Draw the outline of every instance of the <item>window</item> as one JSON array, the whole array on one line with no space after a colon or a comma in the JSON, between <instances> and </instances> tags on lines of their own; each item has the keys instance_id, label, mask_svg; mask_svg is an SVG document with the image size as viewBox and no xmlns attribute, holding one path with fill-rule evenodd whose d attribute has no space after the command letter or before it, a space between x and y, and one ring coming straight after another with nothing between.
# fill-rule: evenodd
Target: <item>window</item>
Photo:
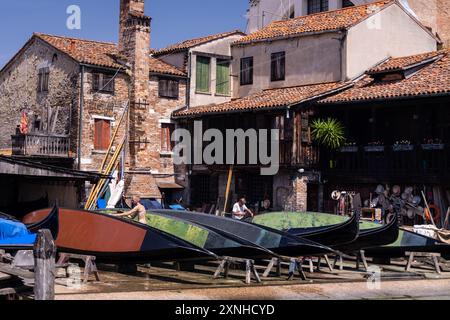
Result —
<instances>
[{"instance_id":1,"label":"window","mask_svg":"<svg viewBox=\"0 0 450 320\"><path fill-rule=\"evenodd\" d=\"M227 60L217 59L216 78L216 94L223 95L230 95L230 64L229 60Z\"/></svg>"},{"instance_id":2,"label":"window","mask_svg":"<svg viewBox=\"0 0 450 320\"><path fill-rule=\"evenodd\" d=\"M352 1L348 0L343 0L342 5L343 8L350 7L354 6L354 3Z\"/></svg>"},{"instance_id":3,"label":"window","mask_svg":"<svg viewBox=\"0 0 450 320\"><path fill-rule=\"evenodd\" d=\"M39 69L38 76L38 92L42 93L43 92L48 92L49 76L50 71L48 67L44 68Z\"/></svg>"},{"instance_id":4,"label":"window","mask_svg":"<svg viewBox=\"0 0 450 320\"><path fill-rule=\"evenodd\" d=\"M321 12L328 11L329 8L328 3L330 1L326 0L308 0L308 14L318 13Z\"/></svg>"},{"instance_id":5,"label":"window","mask_svg":"<svg viewBox=\"0 0 450 320\"><path fill-rule=\"evenodd\" d=\"M94 134L94 149L102 151L107 150L110 144L111 134L111 125L110 120L99 119L95 119Z\"/></svg>"},{"instance_id":6,"label":"window","mask_svg":"<svg viewBox=\"0 0 450 320\"><path fill-rule=\"evenodd\" d=\"M163 78L159 79L159 97L166 98L174 99L178 99L179 97L179 82L178 80L166 79Z\"/></svg>"},{"instance_id":7,"label":"window","mask_svg":"<svg viewBox=\"0 0 450 320\"><path fill-rule=\"evenodd\" d=\"M285 52L279 52L277 53L273 53L271 56L271 81L280 81L285 80Z\"/></svg>"},{"instance_id":8,"label":"window","mask_svg":"<svg viewBox=\"0 0 450 320\"><path fill-rule=\"evenodd\" d=\"M243 58L241 59L240 78L240 84L243 85L249 85L253 84L253 67L254 63L253 61L253 57L246 57L248 58Z\"/></svg>"},{"instance_id":9,"label":"window","mask_svg":"<svg viewBox=\"0 0 450 320\"><path fill-rule=\"evenodd\" d=\"M173 148L174 144L171 140L172 133L174 132L174 125L172 124L162 124L161 127L161 151L164 152L171 152Z\"/></svg>"},{"instance_id":10,"label":"window","mask_svg":"<svg viewBox=\"0 0 450 320\"><path fill-rule=\"evenodd\" d=\"M210 64L211 60L209 57L197 56L196 71L196 91L202 93L210 93Z\"/></svg>"},{"instance_id":11,"label":"window","mask_svg":"<svg viewBox=\"0 0 450 320\"><path fill-rule=\"evenodd\" d=\"M94 73L93 76L93 90L97 92L108 93L113 94L115 89L115 85L114 76L111 74L99 73Z\"/></svg>"}]
</instances>

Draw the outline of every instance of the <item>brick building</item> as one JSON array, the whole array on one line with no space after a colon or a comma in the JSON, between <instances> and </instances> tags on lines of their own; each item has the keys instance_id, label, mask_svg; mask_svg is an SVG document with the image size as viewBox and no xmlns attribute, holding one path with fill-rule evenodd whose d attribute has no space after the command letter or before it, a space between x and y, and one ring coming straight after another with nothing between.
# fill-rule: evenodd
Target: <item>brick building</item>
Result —
<instances>
[{"instance_id":1,"label":"brick building","mask_svg":"<svg viewBox=\"0 0 450 320\"><path fill-rule=\"evenodd\" d=\"M111 142L114 148L125 138L126 144L121 163L126 179L126 196L138 195L144 198L160 199L173 188L183 188L183 172L176 173L172 161L170 135L174 127L170 113L186 104L187 73L178 68L150 55L151 18L144 16L144 0L120 0L120 13L119 44L109 43L35 33L23 47L0 71L0 114L6 120L0 128L0 149L13 157L20 157L43 163L97 172ZM79 201L83 202L85 191L89 191L90 184L78 191ZM22 121L28 122L20 133L18 126ZM115 141L110 142L117 127L118 131ZM120 119L124 114L125 121L119 127Z\"/></svg>"}]
</instances>

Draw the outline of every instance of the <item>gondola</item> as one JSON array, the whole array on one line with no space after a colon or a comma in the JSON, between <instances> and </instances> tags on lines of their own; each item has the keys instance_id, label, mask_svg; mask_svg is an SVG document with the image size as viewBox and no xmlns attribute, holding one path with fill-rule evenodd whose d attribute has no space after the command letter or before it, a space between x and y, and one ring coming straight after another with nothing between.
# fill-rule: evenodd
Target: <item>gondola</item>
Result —
<instances>
[{"instance_id":1,"label":"gondola","mask_svg":"<svg viewBox=\"0 0 450 320\"><path fill-rule=\"evenodd\" d=\"M401 228L397 239L394 243L384 246L365 249L366 255L371 257L388 258L396 258L405 257L406 252L440 253L444 259L450 259L450 245L444 243L429 237L424 236Z\"/></svg>"},{"instance_id":2,"label":"gondola","mask_svg":"<svg viewBox=\"0 0 450 320\"><path fill-rule=\"evenodd\" d=\"M219 256L227 256L239 258L260 259L265 259L277 256L274 252L240 237L232 233L229 233L221 229L207 227L203 225L181 219L175 216L170 216L151 211L147 212L147 224L153 228L160 230L182 239L212 252ZM112 214L122 210L104 210L100 212Z\"/></svg>"},{"instance_id":3,"label":"gondola","mask_svg":"<svg viewBox=\"0 0 450 320\"><path fill-rule=\"evenodd\" d=\"M50 229L55 236L55 242L60 252L97 256L97 261L111 263L141 263L167 261L184 261L217 259L216 255L211 252L157 229L131 221L127 221L104 214L86 211L54 208L35 211L25 216L23 222L34 232L36 228L45 229Z\"/></svg>"},{"instance_id":4,"label":"gondola","mask_svg":"<svg viewBox=\"0 0 450 320\"><path fill-rule=\"evenodd\" d=\"M351 218L344 222L339 224L334 224L329 226L325 226L308 228L291 228L285 231L290 234L323 244L329 246L333 248L338 248L343 245L351 243L357 239L359 235L359 225L360 223L359 214L354 214Z\"/></svg>"},{"instance_id":5,"label":"gondola","mask_svg":"<svg viewBox=\"0 0 450 320\"><path fill-rule=\"evenodd\" d=\"M326 232L326 230L335 230L338 226L347 225L356 222L344 217L335 215L320 213L270 213L254 217L253 223L266 225L280 229L293 230L297 229L303 232L309 232L314 235L320 232ZM360 223L358 237L354 240L348 243L329 245L333 248L342 252L349 252L358 251L368 247L388 245L394 242L398 236L398 223L393 220L389 224L382 226L378 224L365 222Z\"/></svg>"},{"instance_id":6,"label":"gondola","mask_svg":"<svg viewBox=\"0 0 450 320\"><path fill-rule=\"evenodd\" d=\"M366 229L361 231L356 241L353 242L347 245L342 246L338 249L345 253L352 253L360 250L364 250L367 248L385 246L391 244L395 242L399 236L398 216L399 215L395 214L391 221L387 224L381 226L374 224L377 227Z\"/></svg>"},{"instance_id":7,"label":"gondola","mask_svg":"<svg viewBox=\"0 0 450 320\"><path fill-rule=\"evenodd\" d=\"M287 234L283 232L267 227L255 225L227 218L219 217L212 215L182 211L164 210L152 210L151 213L174 217L199 224L235 235L248 241L270 250L279 255L296 257L301 256L306 256L328 254L333 252L333 250L325 246L311 241Z\"/></svg>"}]
</instances>

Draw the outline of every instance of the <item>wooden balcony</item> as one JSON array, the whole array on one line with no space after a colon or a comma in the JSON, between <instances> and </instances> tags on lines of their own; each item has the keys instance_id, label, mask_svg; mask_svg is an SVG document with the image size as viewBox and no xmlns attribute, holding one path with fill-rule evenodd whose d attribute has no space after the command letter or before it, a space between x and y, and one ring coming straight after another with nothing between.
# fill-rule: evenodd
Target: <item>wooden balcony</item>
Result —
<instances>
[{"instance_id":1,"label":"wooden balcony","mask_svg":"<svg viewBox=\"0 0 450 320\"><path fill-rule=\"evenodd\" d=\"M12 155L19 156L51 157L58 158L65 158L69 157L70 145L70 137L63 135L49 135L34 133L33 134L19 135L15 135L11 136L12 140Z\"/></svg>"},{"instance_id":2,"label":"wooden balcony","mask_svg":"<svg viewBox=\"0 0 450 320\"><path fill-rule=\"evenodd\" d=\"M368 181L373 182L377 181L381 182L396 179L407 181L414 181L426 183L432 183L444 180L450 177L450 145L415 145L398 147L388 146L382 146L370 147L366 146L350 147L334 152L328 152L324 154L321 161L323 171L332 176L338 176L348 180Z\"/></svg>"}]
</instances>

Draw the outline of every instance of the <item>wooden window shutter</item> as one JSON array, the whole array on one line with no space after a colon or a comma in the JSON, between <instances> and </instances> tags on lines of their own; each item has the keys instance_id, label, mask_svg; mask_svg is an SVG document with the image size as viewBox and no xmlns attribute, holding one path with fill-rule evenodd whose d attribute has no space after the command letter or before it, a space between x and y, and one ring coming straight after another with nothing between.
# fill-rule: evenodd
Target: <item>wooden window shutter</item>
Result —
<instances>
[{"instance_id":1,"label":"wooden window shutter","mask_svg":"<svg viewBox=\"0 0 450 320\"><path fill-rule=\"evenodd\" d=\"M230 93L230 65L228 60L223 60L219 59L217 60L216 83L216 93L224 95L229 95Z\"/></svg>"},{"instance_id":2,"label":"wooden window shutter","mask_svg":"<svg viewBox=\"0 0 450 320\"><path fill-rule=\"evenodd\" d=\"M109 146L111 137L110 138L111 130L111 124L109 120L96 119L95 121L94 132L94 149L97 150L107 150Z\"/></svg>"},{"instance_id":3,"label":"wooden window shutter","mask_svg":"<svg viewBox=\"0 0 450 320\"><path fill-rule=\"evenodd\" d=\"M208 57L197 56L196 77L196 90L199 92L205 93L209 93L210 91L210 60L212 60Z\"/></svg>"}]
</instances>

